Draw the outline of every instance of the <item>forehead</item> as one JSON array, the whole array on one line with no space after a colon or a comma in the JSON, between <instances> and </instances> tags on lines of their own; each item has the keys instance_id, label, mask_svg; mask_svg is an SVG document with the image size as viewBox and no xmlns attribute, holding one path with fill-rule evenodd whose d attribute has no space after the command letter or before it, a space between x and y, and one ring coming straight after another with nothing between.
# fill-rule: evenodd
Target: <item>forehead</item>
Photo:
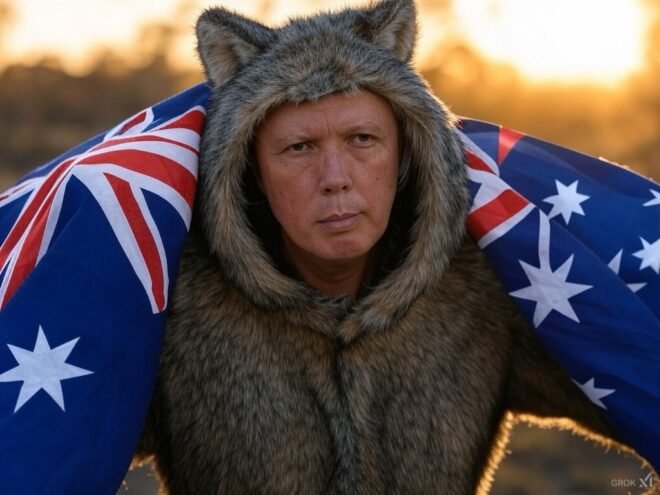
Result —
<instances>
[{"instance_id":1,"label":"forehead","mask_svg":"<svg viewBox=\"0 0 660 495\"><path fill-rule=\"evenodd\" d=\"M354 93L337 93L326 96L316 101L309 101L296 104L289 102L285 102L269 112L259 128L258 133L265 134L284 132L291 130L312 130L317 126L325 127L330 126L341 128L363 123L371 123L385 126L392 125L396 127L396 120L390 104L386 99L366 89L362 89Z\"/></svg>"}]
</instances>

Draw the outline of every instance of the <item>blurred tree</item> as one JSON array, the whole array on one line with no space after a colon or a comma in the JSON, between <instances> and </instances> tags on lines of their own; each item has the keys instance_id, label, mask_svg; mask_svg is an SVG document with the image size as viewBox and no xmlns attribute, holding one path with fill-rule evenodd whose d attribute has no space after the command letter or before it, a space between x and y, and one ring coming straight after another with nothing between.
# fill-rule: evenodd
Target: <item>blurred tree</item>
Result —
<instances>
[{"instance_id":1,"label":"blurred tree","mask_svg":"<svg viewBox=\"0 0 660 495\"><path fill-rule=\"evenodd\" d=\"M79 76L66 73L57 56L47 56L31 66L16 64L6 67L0 74L0 186L5 186L29 169L56 156L63 151L120 121L137 111L164 98L201 79L201 72L188 72L175 69L168 57L174 42L184 28L175 27L183 10L193 8L194 1L183 0L170 21L146 24L134 40L139 61L129 63L124 55L110 48L102 48L97 51L91 68L87 74Z\"/></svg>"},{"instance_id":2,"label":"blurred tree","mask_svg":"<svg viewBox=\"0 0 660 495\"><path fill-rule=\"evenodd\" d=\"M660 0L644 0L649 26L646 36L645 70L633 79L628 89L628 96L631 103L626 109L621 118L636 123L630 134L630 145L623 155L631 162L639 161L647 165L644 172L660 180L660 85L658 81L660 77Z\"/></svg>"},{"instance_id":3,"label":"blurred tree","mask_svg":"<svg viewBox=\"0 0 660 495\"><path fill-rule=\"evenodd\" d=\"M8 0L2 0L0 3L0 34L6 34L8 28L12 23L15 19L15 12L12 3Z\"/></svg>"},{"instance_id":4,"label":"blurred tree","mask_svg":"<svg viewBox=\"0 0 660 495\"><path fill-rule=\"evenodd\" d=\"M198 2L195 0L180 0L173 10L172 14L165 19L144 24L139 31L135 42L135 46L138 57L142 64L147 64L155 59L162 58L169 65L174 65L174 61L171 58L171 54L176 52L175 48L178 40L183 36L190 33L193 28L180 20L191 17L198 9Z\"/></svg>"},{"instance_id":5,"label":"blurred tree","mask_svg":"<svg viewBox=\"0 0 660 495\"><path fill-rule=\"evenodd\" d=\"M647 68L644 73L619 87L599 86L584 84L531 83L510 66L488 60L460 36L448 36L433 52L433 57L424 61L421 70L437 94L459 115L494 122L570 148L627 165L657 180L660 176L660 87L657 82L660 71L660 8L656 0L653 2L656 21L648 39L649 52Z\"/></svg>"},{"instance_id":6,"label":"blurred tree","mask_svg":"<svg viewBox=\"0 0 660 495\"><path fill-rule=\"evenodd\" d=\"M146 64L131 71L117 71L121 66L112 55L103 53L97 60L92 71L83 76L73 76L64 71L56 59L50 58L42 60L34 66L14 65L7 67L0 75L0 117L0 166L2 170L15 176L55 156L64 150L103 130L113 123L120 121L140 109L181 89L183 75L172 70L163 57L155 57Z\"/></svg>"},{"instance_id":7,"label":"blurred tree","mask_svg":"<svg viewBox=\"0 0 660 495\"><path fill-rule=\"evenodd\" d=\"M15 20L15 12L12 3L8 0L0 0L0 63L3 63L2 56L2 50L4 42L4 38L9 31Z\"/></svg>"}]
</instances>

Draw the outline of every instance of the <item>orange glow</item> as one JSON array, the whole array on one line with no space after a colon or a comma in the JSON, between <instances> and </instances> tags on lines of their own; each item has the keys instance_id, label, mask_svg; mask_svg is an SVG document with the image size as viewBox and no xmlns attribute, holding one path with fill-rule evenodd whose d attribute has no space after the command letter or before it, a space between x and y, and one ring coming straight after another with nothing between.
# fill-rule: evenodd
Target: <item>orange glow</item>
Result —
<instances>
[{"instance_id":1,"label":"orange glow","mask_svg":"<svg viewBox=\"0 0 660 495\"><path fill-rule=\"evenodd\" d=\"M466 0L456 2L455 6L459 20L459 27L478 48L491 58L512 63L533 79L576 79L612 83L640 67L643 61L645 23L642 7L635 0L552 0L548 1L510 0Z\"/></svg>"},{"instance_id":2,"label":"orange glow","mask_svg":"<svg viewBox=\"0 0 660 495\"><path fill-rule=\"evenodd\" d=\"M441 19L425 6L433 4L433 0L419 0L421 34L418 60L423 63L432 53L436 42L448 35L457 35L466 39L491 59L511 63L526 76L536 80L585 80L607 84L616 82L638 68L642 64L643 40L645 28L643 11L639 0L454 0L452 16ZM95 0L88 2L77 0L14 0L13 4L18 15L17 24L4 36L1 62L16 60L31 62L47 53L60 55L68 69L79 72L87 69L90 52L102 45L116 47L129 58L136 49L132 45L141 23L162 20L180 22L189 34L181 38L176 59L186 66L197 66L192 29L196 16L203 7L220 3L268 23L279 23L294 15L302 15L321 9L336 9L347 4L360 5L359 1L319 0L300 1L226 0L211 2L204 0L189 0L196 8L189 9L189 16L177 17L174 13L181 0L161 0L157 2L145 2L141 0Z\"/></svg>"}]
</instances>

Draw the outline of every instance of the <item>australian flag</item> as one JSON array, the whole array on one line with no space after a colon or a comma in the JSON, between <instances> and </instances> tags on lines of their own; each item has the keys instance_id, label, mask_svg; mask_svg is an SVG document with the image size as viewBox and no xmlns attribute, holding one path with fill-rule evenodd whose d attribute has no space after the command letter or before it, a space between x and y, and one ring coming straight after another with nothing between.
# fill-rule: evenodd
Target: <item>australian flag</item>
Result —
<instances>
[{"instance_id":1,"label":"australian flag","mask_svg":"<svg viewBox=\"0 0 660 495\"><path fill-rule=\"evenodd\" d=\"M114 494L127 470L144 421L157 367L168 297L174 280L179 252L187 231L194 196L198 146L209 89L203 83L142 112L30 174L0 197L0 435L4 440L0 461L4 474L0 479L0 493ZM660 470L660 198L660 186L622 168L491 124L464 119L459 132L466 146L473 205L468 218L468 231L484 250L543 342L586 394L627 441Z\"/></svg>"},{"instance_id":2,"label":"australian flag","mask_svg":"<svg viewBox=\"0 0 660 495\"><path fill-rule=\"evenodd\" d=\"M473 203L467 222L468 231L487 255L510 294L517 303L545 346L592 402L601 409L615 430L660 472L660 186L619 166L542 141L499 126L465 119L460 134L466 147Z\"/></svg>"},{"instance_id":3,"label":"australian flag","mask_svg":"<svg viewBox=\"0 0 660 495\"><path fill-rule=\"evenodd\" d=\"M145 420L156 373L168 299L191 216L196 184L198 149L208 91L202 84L143 111L31 173L0 197L0 439L0 494L114 494L125 475Z\"/></svg>"}]
</instances>

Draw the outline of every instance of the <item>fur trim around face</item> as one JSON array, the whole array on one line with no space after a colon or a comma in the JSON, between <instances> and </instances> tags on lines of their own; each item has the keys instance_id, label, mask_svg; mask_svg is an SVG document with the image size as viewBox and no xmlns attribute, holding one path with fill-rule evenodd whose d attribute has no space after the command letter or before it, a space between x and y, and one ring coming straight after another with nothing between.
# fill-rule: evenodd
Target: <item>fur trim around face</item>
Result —
<instances>
[{"instance_id":1,"label":"fur trim around face","mask_svg":"<svg viewBox=\"0 0 660 495\"><path fill-rule=\"evenodd\" d=\"M304 307L307 315L313 307L321 308L323 298L307 286L283 274L276 266L251 227L246 211L245 177L250 167L250 147L256 128L268 112L283 102L313 101L336 92L353 92L365 88L386 98L392 105L411 164L406 188L410 188L412 225L406 228L409 241L404 259L359 302L356 325L364 331L381 331L395 324L419 295L439 280L463 239L468 202L463 150L454 130L454 119L410 65L416 36L415 6L411 0L386 0L363 9L354 9L292 20L284 26L272 29L219 7L204 11L197 24L198 50L208 77L215 88L202 143L197 211L211 252L218 257L225 277L256 305L268 310L293 310Z\"/></svg>"}]
</instances>

